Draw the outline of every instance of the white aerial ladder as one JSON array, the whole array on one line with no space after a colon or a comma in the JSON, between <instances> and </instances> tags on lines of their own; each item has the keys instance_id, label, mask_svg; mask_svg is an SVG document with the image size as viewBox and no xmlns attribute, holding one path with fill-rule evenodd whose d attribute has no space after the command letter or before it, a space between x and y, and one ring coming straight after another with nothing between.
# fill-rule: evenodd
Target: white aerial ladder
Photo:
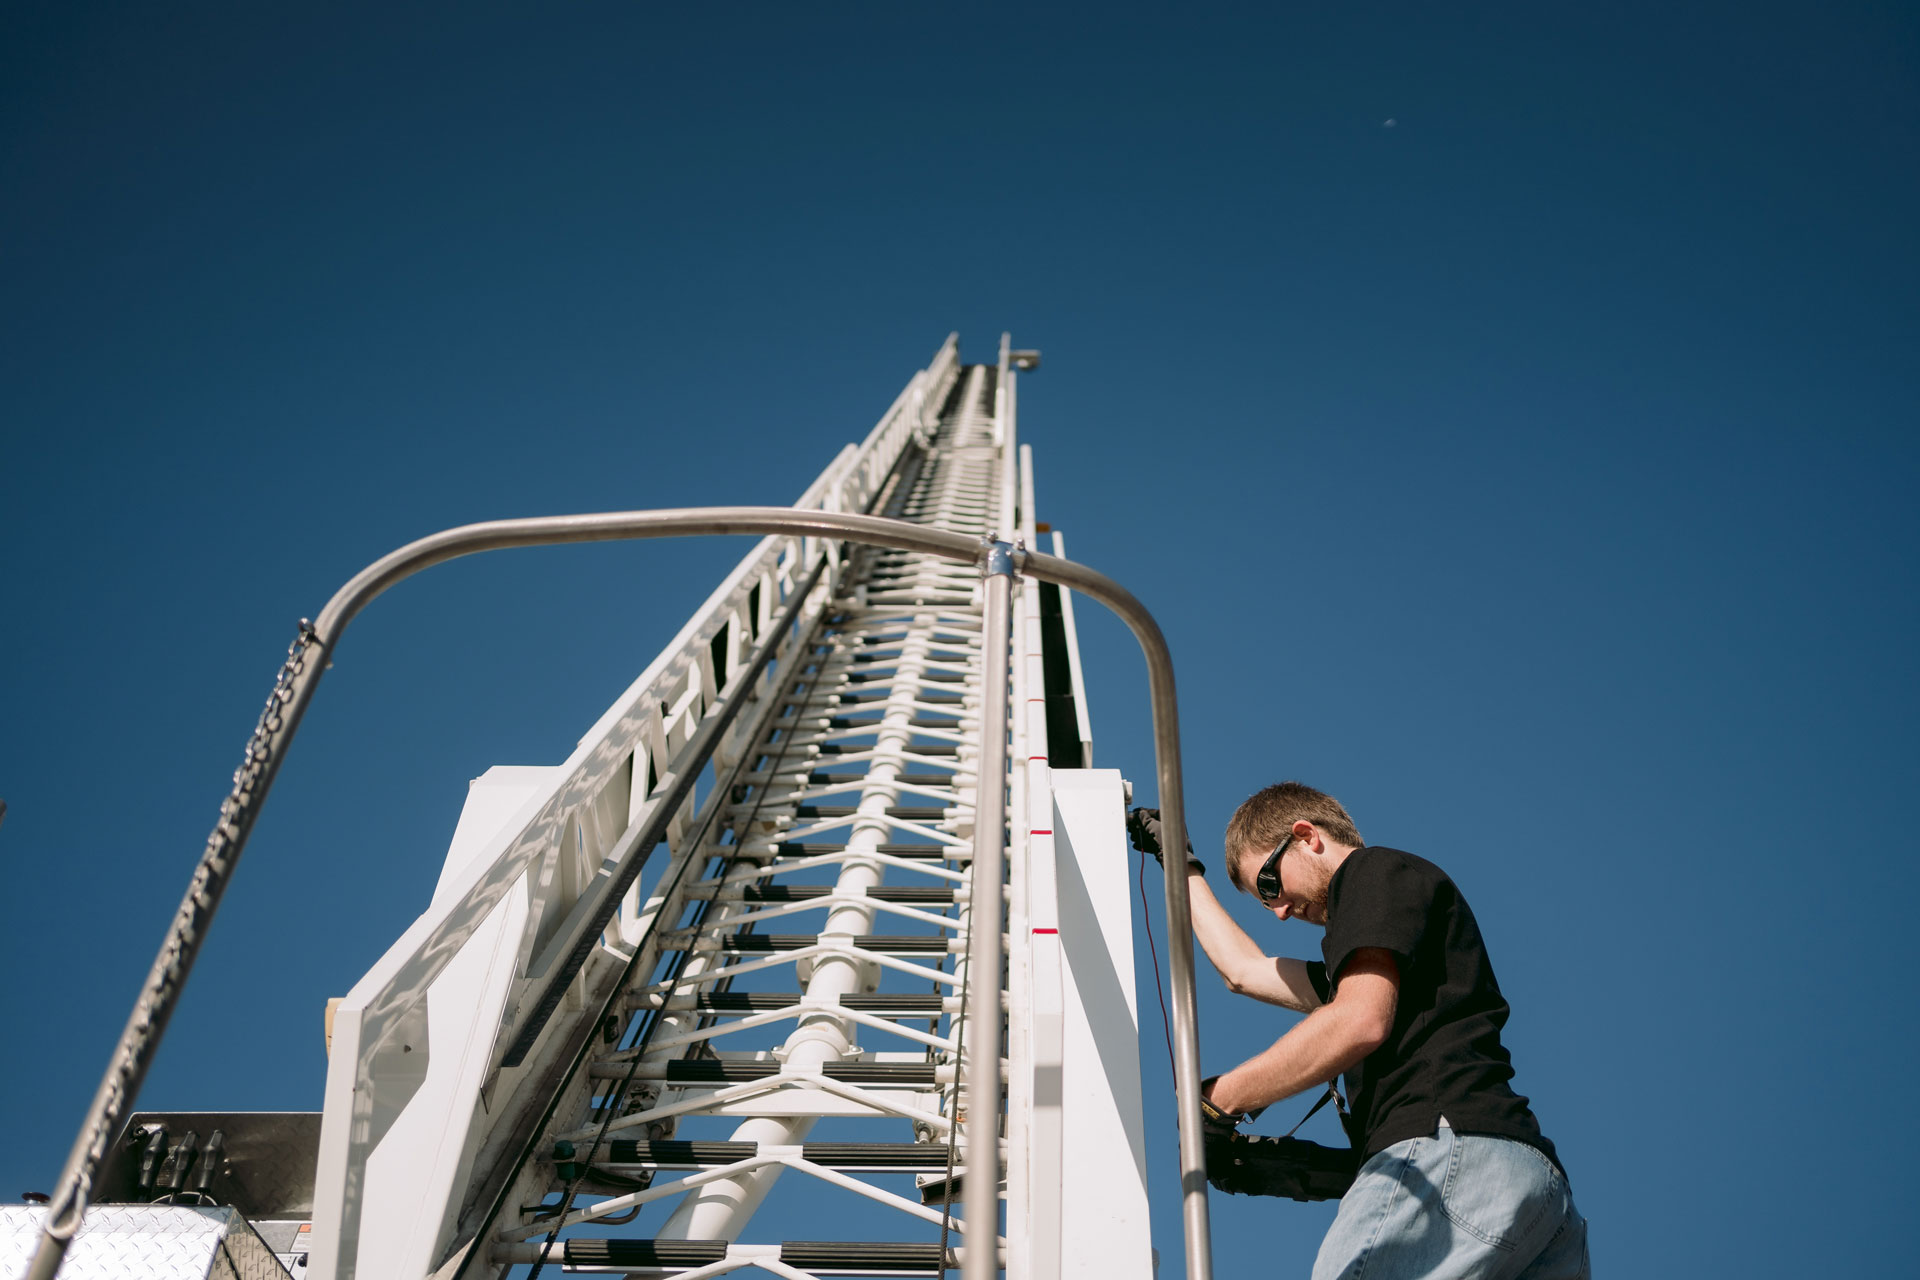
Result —
<instances>
[{"instance_id":1,"label":"white aerial ladder","mask_svg":"<svg viewBox=\"0 0 1920 1280\"><path fill-rule=\"evenodd\" d=\"M529 1268L690 1279L753 1270L779 1275L1151 1278L1123 782L1093 767L1070 585L1117 607L1141 636L1153 674L1161 800L1179 839L1179 781L1170 666L1150 618L1110 580L1067 563L1061 535L1035 522L1032 451L1017 440L1017 371L1038 362L1002 338L997 364L963 365L951 336L860 445L846 447L791 508L727 508L499 522L435 536L382 560L348 585L295 646L213 840L230 864L339 633L371 596L428 563L491 547L681 532L767 533L560 765L493 767L472 784L430 905L328 1015L328 1076L321 1114L124 1114L185 966L164 951L118 1055L51 1208L0 1209L0 1280L51 1274L137 1276L291 1271L296 1280L486 1280ZM1189 1276L1208 1280L1184 877L1169 877Z\"/></svg>"}]
</instances>

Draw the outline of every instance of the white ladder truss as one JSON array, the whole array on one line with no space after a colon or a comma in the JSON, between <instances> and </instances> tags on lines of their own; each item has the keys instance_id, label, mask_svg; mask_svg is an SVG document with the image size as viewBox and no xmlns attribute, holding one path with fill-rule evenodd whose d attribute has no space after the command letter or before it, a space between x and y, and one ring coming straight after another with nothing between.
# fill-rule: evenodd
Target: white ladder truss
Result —
<instances>
[{"instance_id":1,"label":"white ladder truss","mask_svg":"<svg viewBox=\"0 0 1920 1280\"><path fill-rule=\"evenodd\" d=\"M961 1044L973 927L968 889L982 741L982 580L978 569L921 554L777 536L760 543L559 767L496 767L474 783L431 907L342 1002L334 1018L309 1271L314 1280L497 1277L516 1264L691 1279L749 1268L784 1276L939 1274L990 1247L995 1268L1022 1277L1151 1276L1121 781L1114 771L1052 768L1049 752L1083 766L1091 749L1069 593L1022 578L1014 585L1006 906L1005 1099L973 1097ZM850 445L796 505L877 514L1036 546L1031 451L1016 444L1016 377L1003 336L998 365L962 365L952 336L857 449ZM845 1192L809 1239L754 1243L756 1212L796 1176ZM1005 1224L971 1224L961 1212L969 1124L998 1123ZM655 875L623 886L613 874L656 831ZM620 907L594 936L595 908L613 895Z\"/></svg>"}]
</instances>

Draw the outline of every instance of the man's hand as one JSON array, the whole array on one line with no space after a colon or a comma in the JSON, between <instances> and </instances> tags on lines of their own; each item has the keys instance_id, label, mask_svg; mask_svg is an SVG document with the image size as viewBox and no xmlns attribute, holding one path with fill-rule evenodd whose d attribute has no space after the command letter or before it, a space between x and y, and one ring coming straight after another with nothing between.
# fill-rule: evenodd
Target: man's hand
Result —
<instances>
[{"instance_id":1,"label":"man's hand","mask_svg":"<svg viewBox=\"0 0 1920 1280\"><path fill-rule=\"evenodd\" d=\"M1126 828L1134 848L1153 857L1165 867L1162 843L1162 825L1159 809L1136 808L1127 813ZM1204 875L1206 866L1195 857L1190 840L1187 847L1187 867Z\"/></svg>"},{"instance_id":2,"label":"man's hand","mask_svg":"<svg viewBox=\"0 0 1920 1280\"><path fill-rule=\"evenodd\" d=\"M1212 1090L1219 1077L1208 1077L1201 1082L1202 1137L1209 1141L1232 1137L1242 1120L1257 1118L1264 1108L1257 1108L1250 1112L1228 1112L1217 1106L1211 1098Z\"/></svg>"}]
</instances>

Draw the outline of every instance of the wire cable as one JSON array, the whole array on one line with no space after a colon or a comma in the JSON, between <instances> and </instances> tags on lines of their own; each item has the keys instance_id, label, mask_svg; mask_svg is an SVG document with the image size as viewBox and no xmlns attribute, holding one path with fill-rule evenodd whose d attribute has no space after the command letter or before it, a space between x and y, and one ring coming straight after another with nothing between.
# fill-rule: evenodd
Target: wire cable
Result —
<instances>
[{"instance_id":1,"label":"wire cable","mask_svg":"<svg viewBox=\"0 0 1920 1280\"><path fill-rule=\"evenodd\" d=\"M1160 1007L1168 1054L1170 1071L1178 1078L1171 1038L1170 1024L1157 956L1157 946L1153 936L1148 909L1144 867L1148 855L1141 851L1137 851L1141 857L1137 879L1140 891L1140 908L1155 979L1154 987Z\"/></svg>"}]
</instances>

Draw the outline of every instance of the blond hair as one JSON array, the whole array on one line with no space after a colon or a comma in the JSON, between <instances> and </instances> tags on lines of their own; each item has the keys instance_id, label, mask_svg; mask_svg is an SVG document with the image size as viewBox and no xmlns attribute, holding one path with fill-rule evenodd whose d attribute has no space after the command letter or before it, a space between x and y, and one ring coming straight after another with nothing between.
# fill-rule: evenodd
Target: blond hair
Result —
<instances>
[{"instance_id":1,"label":"blond hair","mask_svg":"<svg viewBox=\"0 0 1920 1280\"><path fill-rule=\"evenodd\" d=\"M1250 881L1242 873L1242 862L1251 851L1265 855L1280 844L1297 821L1309 821L1333 842L1360 848L1364 843L1350 815L1334 797L1298 782L1286 781L1265 787L1243 802L1228 824L1224 839L1227 869L1232 884L1243 892L1252 892Z\"/></svg>"}]
</instances>

